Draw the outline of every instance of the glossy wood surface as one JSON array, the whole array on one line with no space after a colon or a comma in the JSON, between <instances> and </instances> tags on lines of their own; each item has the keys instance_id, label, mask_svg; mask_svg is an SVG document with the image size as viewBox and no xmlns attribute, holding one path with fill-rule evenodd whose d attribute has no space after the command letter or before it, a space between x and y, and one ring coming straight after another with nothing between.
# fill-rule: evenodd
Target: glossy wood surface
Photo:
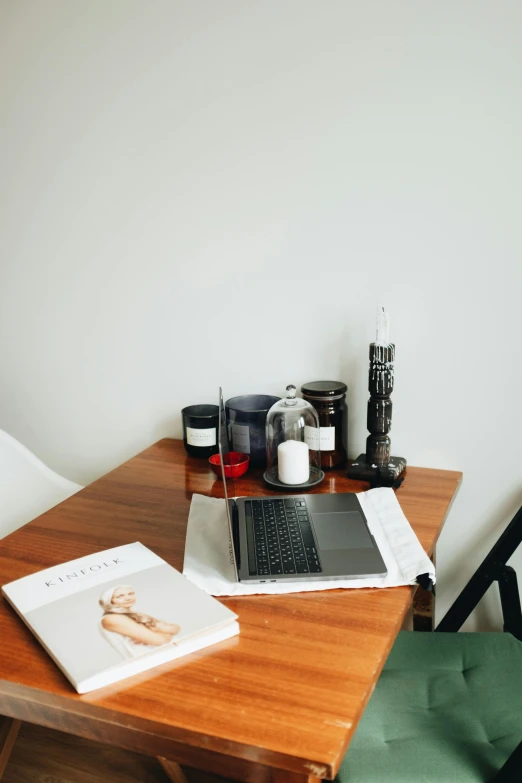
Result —
<instances>
[{"instance_id":1,"label":"glossy wood surface","mask_svg":"<svg viewBox=\"0 0 522 783\"><path fill-rule=\"evenodd\" d=\"M79 696L4 599L0 603L0 714L173 760L240 779L266 780L266 774L255 774L255 768L288 771L287 779L333 778L411 601L411 587L387 589L340 590L277 596L240 597L223 600L239 617L241 636L103 689ZM181 571L182 567L186 524L192 492L222 497L223 487L205 462L186 456L181 441L163 440L0 542L0 584L5 583L47 567L111 547L139 540ZM431 553L461 479L461 473L409 467L397 498L427 552ZM324 492L364 491L368 485L346 479L342 471L334 471L313 491ZM257 471L236 481L236 495L269 493Z\"/></svg>"}]
</instances>

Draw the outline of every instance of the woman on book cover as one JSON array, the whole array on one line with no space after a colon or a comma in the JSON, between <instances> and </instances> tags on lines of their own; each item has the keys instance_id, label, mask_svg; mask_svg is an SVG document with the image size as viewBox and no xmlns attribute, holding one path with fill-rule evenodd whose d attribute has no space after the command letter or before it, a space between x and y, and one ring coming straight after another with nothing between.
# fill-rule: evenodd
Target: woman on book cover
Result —
<instances>
[{"instance_id":1,"label":"woman on book cover","mask_svg":"<svg viewBox=\"0 0 522 783\"><path fill-rule=\"evenodd\" d=\"M101 622L102 633L115 649L126 658L136 657L169 643L175 644L173 637L180 632L180 625L159 620L149 615L133 611L132 608L136 601L136 595L133 587L129 585L119 585L105 590L99 598L99 602L104 612Z\"/></svg>"}]
</instances>

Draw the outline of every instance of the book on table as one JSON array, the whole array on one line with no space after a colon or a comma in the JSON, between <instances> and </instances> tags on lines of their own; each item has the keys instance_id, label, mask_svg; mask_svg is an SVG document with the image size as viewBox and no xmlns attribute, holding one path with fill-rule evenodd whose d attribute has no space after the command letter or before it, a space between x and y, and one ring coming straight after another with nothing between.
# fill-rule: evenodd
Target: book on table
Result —
<instances>
[{"instance_id":1,"label":"book on table","mask_svg":"<svg viewBox=\"0 0 522 783\"><path fill-rule=\"evenodd\" d=\"M148 548L138 542L107 550L40 571L2 586L3 594L79 693L85 693L193 652L236 635L239 631L237 615L191 582Z\"/></svg>"}]
</instances>

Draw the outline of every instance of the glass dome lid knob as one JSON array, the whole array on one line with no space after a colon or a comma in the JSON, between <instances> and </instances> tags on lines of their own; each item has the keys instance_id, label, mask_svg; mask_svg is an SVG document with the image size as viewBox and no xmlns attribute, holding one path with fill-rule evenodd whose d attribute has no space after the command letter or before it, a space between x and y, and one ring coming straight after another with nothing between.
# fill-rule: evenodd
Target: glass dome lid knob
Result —
<instances>
[{"instance_id":1,"label":"glass dome lid knob","mask_svg":"<svg viewBox=\"0 0 522 783\"><path fill-rule=\"evenodd\" d=\"M293 406L297 403L296 392L296 388L293 384L289 384L286 388L287 395L284 401L285 405Z\"/></svg>"}]
</instances>

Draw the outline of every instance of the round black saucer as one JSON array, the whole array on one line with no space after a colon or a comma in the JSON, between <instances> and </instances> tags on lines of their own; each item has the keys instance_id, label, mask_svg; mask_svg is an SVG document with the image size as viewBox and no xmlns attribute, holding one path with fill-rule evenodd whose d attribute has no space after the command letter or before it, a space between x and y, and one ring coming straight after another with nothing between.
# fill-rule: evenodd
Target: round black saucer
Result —
<instances>
[{"instance_id":1,"label":"round black saucer","mask_svg":"<svg viewBox=\"0 0 522 783\"><path fill-rule=\"evenodd\" d=\"M319 484L325 477L324 471L312 466L310 468L310 477L308 481L303 483L294 485L286 484L280 481L277 476L277 467L264 471L263 478L266 483L275 488L290 492L293 490L305 490Z\"/></svg>"}]
</instances>

